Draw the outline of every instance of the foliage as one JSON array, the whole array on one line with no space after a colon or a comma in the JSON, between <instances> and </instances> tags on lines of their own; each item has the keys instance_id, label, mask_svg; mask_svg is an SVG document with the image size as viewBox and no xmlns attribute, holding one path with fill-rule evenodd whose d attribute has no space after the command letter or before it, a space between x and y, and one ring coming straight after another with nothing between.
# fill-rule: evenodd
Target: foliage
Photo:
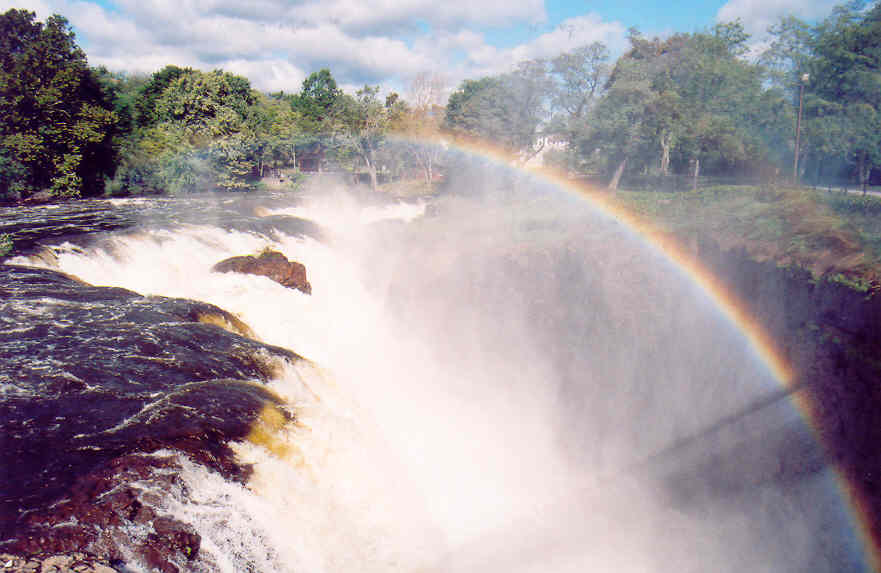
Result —
<instances>
[{"instance_id":1,"label":"foliage","mask_svg":"<svg viewBox=\"0 0 881 573\"><path fill-rule=\"evenodd\" d=\"M337 155L342 159L353 157L362 162L369 175L372 189L377 190L377 153L385 144L387 135L392 128L393 123L400 122L407 109L395 94L391 94L384 102L379 99L379 86L365 86L356 92L355 97L344 95L338 98L335 109L333 134Z\"/></svg>"},{"instance_id":2,"label":"foliage","mask_svg":"<svg viewBox=\"0 0 881 573\"><path fill-rule=\"evenodd\" d=\"M708 31L691 34L676 34L666 39L648 39L632 29L629 38L632 48L614 65L606 90L588 121L589 126L575 141L575 152L586 158L599 152L606 162L596 166L607 175L615 168L618 177L624 169L663 173L693 171L698 163L703 173L720 174L759 168L769 149L763 144L762 128L779 125L779 106L774 105L773 94L764 90L762 69L742 59L747 38L740 23L718 24Z\"/></svg>"},{"instance_id":3,"label":"foliage","mask_svg":"<svg viewBox=\"0 0 881 573\"><path fill-rule=\"evenodd\" d=\"M58 15L50 16L45 23L36 22L34 12L12 9L0 15L0 156L2 163L9 168L0 179L0 196L25 196L34 191L48 189L58 198L101 193L105 176L113 173L116 156L113 143L118 121L111 102L97 75L89 69L83 52L78 46L66 20Z\"/></svg>"},{"instance_id":4,"label":"foliage","mask_svg":"<svg viewBox=\"0 0 881 573\"><path fill-rule=\"evenodd\" d=\"M792 17L787 17L771 30L773 41L762 59L773 71L772 78L795 104L802 95L804 111L800 165L805 168L812 164L815 181L823 171L852 178L865 187L873 169L881 167L881 2L865 10L862 3L852 3L836 7L829 18L813 26Z\"/></svg>"},{"instance_id":5,"label":"foliage","mask_svg":"<svg viewBox=\"0 0 881 573\"><path fill-rule=\"evenodd\" d=\"M613 64L603 43L586 44L549 59L519 62L506 73L463 81L441 108L445 79L432 71L416 75L410 85L410 104L376 86L366 86L353 94L344 93L328 68L311 73L296 94L259 94L245 78L219 70L209 72L169 65L148 77L90 68L64 17L54 15L41 24L26 10L8 10L0 18L0 200L18 199L43 189L60 198L108 193L173 192L212 188L243 190L255 188L265 176L300 169L337 169L368 176L375 189L381 175L420 177L430 189L444 163L444 147L433 142L450 135L488 142L522 164L544 151L543 161L574 175L610 177L612 188L624 176L632 180L703 174L726 176L747 175L774 183L790 171L796 150L795 130L799 108L802 112L798 164L803 178L844 177L866 185L881 178L881 1L867 7L856 1L836 8L828 18L813 25L787 15L771 28L769 45L758 60L747 56L748 36L739 22L722 23L698 32L651 39L631 28L628 50ZM826 205L836 213L868 217L875 207L869 201L847 198ZM763 229L773 235L773 223Z\"/></svg>"},{"instance_id":6,"label":"foliage","mask_svg":"<svg viewBox=\"0 0 881 573\"><path fill-rule=\"evenodd\" d=\"M119 172L111 187L113 193L146 192L179 192L214 187L232 190L251 189L263 173L265 162L285 158L284 149L290 149L286 128L277 123L293 124L293 114L284 103L253 93L247 79L217 70L206 72L169 66L158 72L140 89L140 97L135 106L139 126L125 142Z\"/></svg>"},{"instance_id":7,"label":"foliage","mask_svg":"<svg viewBox=\"0 0 881 573\"><path fill-rule=\"evenodd\" d=\"M161 70L153 74L151 78L140 88L134 108L134 117L138 127L148 127L161 121L156 108L158 101L168 87L183 75L193 71L189 68L182 68L172 65L168 65Z\"/></svg>"},{"instance_id":8,"label":"foliage","mask_svg":"<svg viewBox=\"0 0 881 573\"><path fill-rule=\"evenodd\" d=\"M450 96L446 109L444 125L447 129L469 137L488 140L513 155L519 155L524 162L537 152L536 146L541 135L540 127L547 118L546 104L550 89L546 63L542 61L528 61L520 63L513 72L495 77L488 77L477 80L467 80Z\"/></svg>"},{"instance_id":9,"label":"foliage","mask_svg":"<svg viewBox=\"0 0 881 573\"><path fill-rule=\"evenodd\" d=\"M330 71L326 68L310 74L304 81L300 93L291 98L291 105L294 111L298 113L301 119L301 125L304 131L312 133L319 133L326 130L327 122L332 120L334 111L338 105L338 101L343 95Z\"/></svg>"},{"instance_id":10,"label":"foliage","mask_svg":"<svg viewBox=\"0 0 881 573\"><path fill-rule=\"evenodd\" d=\"M0 257L6 256L12 251L14 246L12 238L10 234L6 233L2 233L0 236Z\"/></svg>"}]
</instances>

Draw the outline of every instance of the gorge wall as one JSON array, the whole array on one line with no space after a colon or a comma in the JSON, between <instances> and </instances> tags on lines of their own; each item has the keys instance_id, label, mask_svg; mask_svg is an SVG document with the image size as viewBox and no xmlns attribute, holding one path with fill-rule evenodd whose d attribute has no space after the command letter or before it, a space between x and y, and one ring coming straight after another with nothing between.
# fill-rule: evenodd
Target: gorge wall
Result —
<instances>
[{"instance_id":1,"label":"gorge wall","mask_svg":"<svg viewBox=\"0 0 881 573\"><path fill-rule=\"evenodd\" d=\"M881 425L881 325L881 294L875 289L862 290L856 285L832 276L816 278L806 269L779 266L773 261L757 261L745 248L722 249L716 241L706 236L691 242L692 254L730 289L766 330L793 369L792 384L808 394L812 409L812 424L822 443L856 493L876 544L881 538Z\"/></svg>"}]
</instances>

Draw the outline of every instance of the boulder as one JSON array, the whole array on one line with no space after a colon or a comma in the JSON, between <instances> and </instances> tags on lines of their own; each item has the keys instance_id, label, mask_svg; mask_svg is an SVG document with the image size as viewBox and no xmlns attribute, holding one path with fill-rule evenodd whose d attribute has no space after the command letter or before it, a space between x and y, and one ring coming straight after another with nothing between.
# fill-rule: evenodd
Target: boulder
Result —
<instances>
[{"instance_id":1,"label":"boulder","mask_svg":"<svg viewBox=\"0 0 881 573\"><path fill-rule=\"evenodd\" d=\"M283 254L269 250L265 250L258 257L250 256L237 256L226 259L216 264L212 270L218 272L235 272L265 276L286 287L297 289L307 294L311 294L311 285L307 280L305 266L298 262L288 260Z\"/></svg>"}]
</instances>

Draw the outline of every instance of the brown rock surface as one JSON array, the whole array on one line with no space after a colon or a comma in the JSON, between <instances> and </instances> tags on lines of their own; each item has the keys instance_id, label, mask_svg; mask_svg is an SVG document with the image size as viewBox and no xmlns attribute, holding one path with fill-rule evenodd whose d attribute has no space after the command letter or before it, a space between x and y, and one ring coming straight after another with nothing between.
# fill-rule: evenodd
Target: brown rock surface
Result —
<instances>
[{"instance_id":1,"label":"brown rock surface","mask_svg":"<svg viewBox=\"0 0 881 573\"><path fill-rule=\"evenodd\" d=\"M21 556L4 553L0 555L0 571L12 573L29 573L33 572L48 573L116 573L116 569L112 568L107 561L91 555L76 552L68 554L40 555L27 558Z\"/></svg>"},{"instance_id":2,"label":"brown rock surface","mask_svg":"<svg viewBox=\"0 0 881 573\"><path fill-rule=\"evenodd\" d=\"M298 262L289 260L282 254L275 251L267 250L256 257L252 256L239 256L226 259L216 264L212 270L219 272L235 272L265 276L286 287L297 289L307 294L311 294L311 286L307 280L305 266Z\"/></svg>"},{"instance_id":3,"label":"brown rock surface","mask_svg":"<svg viewBox=\"0 0 881 573\"><path fill-rule=\"evenodd\" d=\"M111 573L113 564L134 561L133 565L163 572L178 572L181 565L198 558L202 538L191 526L161 513L160 499L152 499L147 490L161 491L173 488L178 481L179 464L173 457L133 454L116 459L106 467L77 481L69 496L48 508L27 514L16 538L2 542L2 548L9 552L0 555L0 572L80 572ZM145 528L143 535L132 537L131 526L136 524Z\"/></svg>"}]
</instances>

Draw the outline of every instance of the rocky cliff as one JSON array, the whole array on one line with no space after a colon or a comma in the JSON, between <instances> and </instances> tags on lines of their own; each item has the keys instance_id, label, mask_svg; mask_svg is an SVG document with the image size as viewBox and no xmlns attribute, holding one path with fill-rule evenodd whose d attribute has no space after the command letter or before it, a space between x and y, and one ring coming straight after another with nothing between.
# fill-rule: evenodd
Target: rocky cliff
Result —
<instances>
[{"instance_id":1,"label":"rocky cliff","mask_svg":"<svg viewBox=\"0 0 881 573\"><path fill-rule=\"evenodd\" d=\"M877 542L881 538L881 432L881 291L838 275L815 276L804 268L780 266L772 260L760 262L744 248L723 249L714 240L704 237L692 242L693 255L710 271L725 282L729 288L749 309L778 345L794 370L793 384L803 386L813 406L813 425L828 453L854 488L873 528L872 535Z\"/></svg>"}]
</instances>

